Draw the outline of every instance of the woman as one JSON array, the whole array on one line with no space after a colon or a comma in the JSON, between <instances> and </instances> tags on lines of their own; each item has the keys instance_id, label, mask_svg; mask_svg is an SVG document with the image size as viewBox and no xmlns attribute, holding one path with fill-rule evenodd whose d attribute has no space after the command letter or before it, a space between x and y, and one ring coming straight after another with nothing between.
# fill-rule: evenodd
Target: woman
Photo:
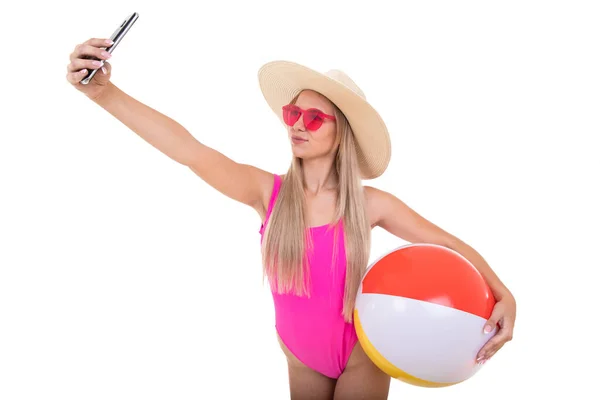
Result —
<instances>
[{"instance_id":1,"label":"woman","mask_svg":"<svg viewBox=\"0 0 600 400\"><path fill-rule=\"evenodd\" d=\"M102 50L111 44L99 39L91 39L75 47L67 68L67 81L167 156L188 167L201 178L223 194L255 209L263 222L260 229L264 269L273 293L278 339L288 361L290 393L293 399L351 399L355 398L386 399L389 391L390 378L376 367L365 354L357 340L352 321L353 301L369 258L371 228L378 226L407 241L440 244L461 253L476 266L491 287L497 303L485 329L489 331L496 325L500 328L479 352L477 362L485 362L512 338L516 310L515 299L481 256L467 244L422 217L393 195L369 186L362 186L361 179L374 179L384 173L390 158L390 141L386 127L379 115L368 103L359 87L344 73L335 70L322 74L291 62L272 62L260 68L259 79L262 92L269 105L286 126L293 153L291 165L285 176L275 175L252 166L237 163L215 150L199 142L178 123L127 95L110 82L110 55ZM104 67L87 86L80 83L89 69L99 68L90 58L96 57Z\"/></svg>"}]
</instances>

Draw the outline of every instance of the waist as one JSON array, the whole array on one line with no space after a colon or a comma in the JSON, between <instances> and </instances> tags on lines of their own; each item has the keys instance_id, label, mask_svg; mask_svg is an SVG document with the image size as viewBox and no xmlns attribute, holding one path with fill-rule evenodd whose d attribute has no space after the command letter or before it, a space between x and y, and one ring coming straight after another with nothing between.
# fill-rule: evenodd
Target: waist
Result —
<instances>
[{"instance_id":1,"label":"waist","mask_svg":"<svg viewBox=\"0 0 600 400\"><path fill-rule=\"evenodd\" d=\"M342 314L343 308L343 298L336 296L298 296L290 294L281 294L273 293L274 308L276 324L279 329L301 333L308 334L312 332L320 332L327 331L338 334L349 327L353 328L353 324L345 321Z\"/></svg>"}]
</instances>

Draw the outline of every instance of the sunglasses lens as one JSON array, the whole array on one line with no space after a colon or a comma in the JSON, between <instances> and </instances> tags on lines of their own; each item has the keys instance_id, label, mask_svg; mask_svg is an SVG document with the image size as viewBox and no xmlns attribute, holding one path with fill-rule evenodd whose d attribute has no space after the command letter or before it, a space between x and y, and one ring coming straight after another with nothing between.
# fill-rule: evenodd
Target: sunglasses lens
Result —
<instances>
[{"instance_id":1,"label":"sunglasses lens","mask_svg":"<svg viewBox=\"0 0 600 400\"><path fill-rule=\"evenodd\" d=\"M304 124L305 126L308 130L315 131L319 128L320 128L323 123L323 119L320 115L320 112L317 110L310 109L312 110L307 110L304 115Z\"/></svg>"},{"instance_id":2,"label":"sunglasses lens","mask_svg":"<svg viewBox=\"0 0 600 400\"><path fill-rule=\"evenodd\" d=\"M283 118L285 123L290 126L293 126L298 120L300 118L301 112L298 108L292 105L287 105L283 107Z\"/></svg>"}]
</instances>

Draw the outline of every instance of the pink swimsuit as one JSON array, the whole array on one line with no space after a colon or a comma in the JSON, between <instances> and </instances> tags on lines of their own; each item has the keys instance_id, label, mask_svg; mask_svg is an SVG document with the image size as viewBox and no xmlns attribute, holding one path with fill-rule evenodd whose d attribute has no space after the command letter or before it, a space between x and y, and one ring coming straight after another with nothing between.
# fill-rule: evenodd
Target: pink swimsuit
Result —
<instances>
[{"instance_id":1,"label":"pink swimsuit","mask_svg":"<svg viewBox=\"0 0 600 400\"><path fill-rule=\"evenodd\" d=\"M330 378L339 378L344 369L357 340L356 332L352 323L345 322L342 315L346 268L346 259L342 228L338 234L336 265L332 265L332 252L334 248L334 229L327 229L329 225L308 228L312 235L314 246L309 258L311 267L310 274L310 298L291 294L281 295L273 292L276 324L276 329L283 343L303 364ZM260 228L261 242L281 184L281 177L275 174L273 190L264 223Z\"/></svg>"}]
</instances>

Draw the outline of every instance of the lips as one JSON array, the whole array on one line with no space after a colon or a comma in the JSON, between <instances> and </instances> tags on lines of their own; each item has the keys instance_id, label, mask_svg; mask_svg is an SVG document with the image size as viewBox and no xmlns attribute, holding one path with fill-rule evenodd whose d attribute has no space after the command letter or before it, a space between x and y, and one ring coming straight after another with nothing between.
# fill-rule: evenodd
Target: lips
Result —
<instances>
[{"instance_id":1,"label":"lips","mask_svg":"<svg viewBox=\"0 0 600 400\"><path fill-rule=\"evenodd\" d=\"M297 142L306 141L308 140L306 139L304 139L300 137L296 136L292 136L292 140Z\"/></svg>"}]
</instances>

